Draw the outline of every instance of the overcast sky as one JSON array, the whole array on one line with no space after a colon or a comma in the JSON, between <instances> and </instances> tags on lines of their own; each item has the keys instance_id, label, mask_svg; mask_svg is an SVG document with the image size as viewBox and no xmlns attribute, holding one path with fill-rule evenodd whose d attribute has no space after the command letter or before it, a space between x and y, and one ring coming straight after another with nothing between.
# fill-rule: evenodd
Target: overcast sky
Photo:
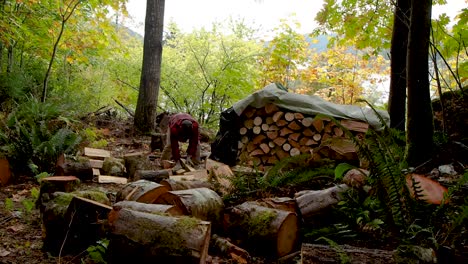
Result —
<instances>
[{"instance_id":1,"label":"overcast sky","mask_svg":"<svg viewBox=\"0 0 468 264\"><path fill-rule=\"evenodd\" d=\"M184 31L189 32L194 28L199 28L203 26L210 27L212 23L216 21L221 22L225 21L231 16L234 18L245 18L247 22L255 23L256 27L261 27L266 34L280 24L280 19L287 18L294 14L296 19L301 23L301 33L310 33L316 25L314 19L315 16L322 6L323 0L259 0L261 1L250 0L165 0L165 24L172 20ZM143 35L144 29L144 23L146 8L146 0L129 0L127 6L130 15L133 19L132 23L128 22L131 28ZM460 9L468 7L467 0L447 0L448 4L443 7L433 7L433 17L437 17L440 13L447 12L452 18Z\"/></svg>"}]
</instances>

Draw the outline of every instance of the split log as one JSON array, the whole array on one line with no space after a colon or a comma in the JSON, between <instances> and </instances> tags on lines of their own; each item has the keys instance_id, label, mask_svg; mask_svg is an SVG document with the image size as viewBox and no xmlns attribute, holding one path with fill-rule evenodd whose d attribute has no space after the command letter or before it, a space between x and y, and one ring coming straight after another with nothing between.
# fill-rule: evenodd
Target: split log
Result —
<instances>
[{"instance_id":1,"label":"split log","mask_svg":"<svg viewBox=\"0 0 468 264\"><path fill-rule=\"evenodd\" d=\"M319 118L315 118L312 123L313 126L318 133L321 133L324 128L324 125L323 120Z\"/></svg>"},{"instance_id":2,"label":"split log","mask_svg":"<svg viewBox=\"0 0 468 264\"><path fill-rule=\"evenodd\" d=\"M84 150L84 156L91 158L97 159L101 159L102 160L111 156L110 151L106 150L93 148L85 147Z\"/></svg>"},{"instance_id":3,"label":"split log","mask_svg":"<svg viewBox=\"0 0 468 264\"><path fill-rule=\"evenodd\" d=\"M316 215L321 213L325 210L338 203L341 199L340 195L350 188L345 184L341 184L327 189L321 190L308 190L299 192L295 194L295 198L299 209L303 218L307 220Z\"/></svg>"},{"instance_id":4,"label":"split log","mask_svg":"<svg viewBox=\"0 0 468 264\"><path fill-rule=\"evenodd\" d=\"M252 107L248 107L241 113L244 115L248 118L250 118L254 116L255 114L257 109Z\"/></svg>"},{"instance_id":5,"label":"split log","mask_svg":"<svg viewBox=\"0 0 468 264\"><path fill-rule=\"evenodd\" d=\"M273 118L271 116L267 116L269 117L266 117L265 122L266 124L271 125L274 123Z\"/></svg>"},{"instance_id":6,"label":"split log","mask_svg":"<svg viewBox=\"0 0 468 264\"><path fill-rule=\"evenodd\" d=\"M304 127L310 127L312 124L314 120L312 117L307 117L303 118L301 122Z\"/></svg>"},{"instance_id":7,"label":"split log","mask_svg":"<svg viewBox=\"0 0 468 264\"><path fill-rule=\"evenodd\" d=\"M277 112L278 110L279 112L279 109L277 105L270 103L269 103L265 105L265 113L269 115Z\"/></svg>"},{"instance_id":8,"label":"split log","mask_svg":"<svg viewBox=\"0 0 468 264\"><path fill-rule=\"evenodd\" d=\"M103 166L104 161L103 160L99 160L89 159L90 164L92 168L101 169Z\"/></svg>"},{"instance_id":9,"label":"split log","mask_svg":"<svg viewBox=\"0 0 468 264\"><path fill-rule=\"evenodd\" d=\"M190 215L199 219L210 221L214 223L220 223L222 215L221 215L224 208L224 204L220 196L212 190L207 188L197 188L193 189L171 191L163 194L153 203L175 205L186 215Z\"/></svg>"},{"instance_id":10,"label":"split log","mask_svg":"<svg viewBox=\"0 0 468 264\"><path fill-rule=\"evenodd\" d=\"M263 143L261 144L259 145L261 146L259 146L261 150L262 150L264 154L268 154L270 151L270 147L267 145L269 144Z\"/></svg>"},{"instance_id":11,"label":"split log","mask_svg":"<svg viewBox=\"0 0 468 264\"><path fill-rule=\"evenodd\" d=\"M228 193L233 189L232 184L232 178L234 177L234 173L232 171L229 166L223 163L215 161L211 159L206 159L205 166L205 167L209 174L210 179L215 182L219 183L219 190L222 194L226 194Z\"/></svg>"},{"instance_id":12,"label":"split log","mask_svg":"<svg viewBox=\"0 0 468 264\"><path fill-rule=\"evenodd\" d=\"M246 202L231 209L224 217L225 230L229 233L232 238L237 240L248 249L257 250L261 253L272 253L277 257L284 256L292 252L296 245L299 237L298 220L296 214L286 211L260 206L254 202Z\"/></svg>"},{"instance_id":13,"label":"split log","mask_svg":"<svg viewBox=\"0 0 468 264\"><path fill-rule=\"evenodd\" d=\"M140 180L133 182L131 182L126 185L117 193L116 198L116 202L120 201L127 200L145 203L152 203L159 198L159 196L169 191L168 187L157 183L145 180Z\"/></svg>"},{"instance_id":14,"label":"split log","mask_svg":"<svg viewBox=\"0 0 468 264\"><path fill-rule=\"evenodd\" d=\"M288 124L288 128L292 129L293 131L297 131L302 129L302 127L295 121L293 121Z\"/></svg>"},{"instance_id":15,"label":"split log","mask_svg":"<svg viewBox=\"0 0 468 264\"><path fill-rule=\"evenodd\" d=\"M133 181L141 180L141 179L150 181L158 183L164 179L168 179L170 175L170 171L168 170L136 170L134 174Z\"/></svg>"},{"instance_id":16,"label":"split log","mask_svg":"<svg viewBox=\"0 0 468 264\"><path fill-rule=\"evenodd\" d=\"M135 211L124 208L118 210L113 210L109 215L109 222L111 233L108 248L111 263L197 263L201 264L206 262L208 252L211 228L210 223L193 218L183 217L173 217Z\"/></svg>"},{"instance_id":17,"label":"split log","mask_svg":"<svg viewBox=\"0 0 468 264\"><path fill-rule=\"evenodd\" d=\"M106 184L110 183L117 184L126 184L128 183L128 179L123 177L110 176L106 175L98 175L97 178L98 183Z\"/></svg>"},{"instance_id":18,"label":"split log","mask_svg":"<svg viewBox=\"0 0 468 264\"><path fill-rule=\"evenodd\" d=\"M280 111L276 111L278 112L275 112L272 118L275 123L276 123L283 117L284 113L285 112Z\"/></svg>"},{"instance_id":19,"label":"split log","mask_svg":"<svg viewBox=\"0 0 468 264\"><path fill-rule=\"evenodd\" d=\"M281 146L288 140L282 137L278 137L274 139L273 141L277 146Z\"/></svg>"},{"instance_id":20,"label":"split log","mask_svg":"<svg viewBox=\"0 0 468 264\"><path fill-rule=\"evenodd\" d=\"M265 207L279 209L279 210L288 211L293 213L297 213L298 209L296 201L294 198L286 197L276 197L272 198L265 198L255 201L258 204Z\"/></svg>"},{"instance_id":21,"label":"split log","mask_svg":"<svg viewBox=\"0 0 468 264\"><path fill-rule=\"evenodd\" d=\"M156 214L165 214L171 216L180 216L184 215L182 211L177 207L173 205L157 204L151 204L143 203L132 201L122 201L115 203L112 207L112 209L118 211L122 209L123 208L140 212Z\"/></svg>"},{"instance_id":22,"label":"split log","mask_svg":"<svg viewBox=\"0 0 468 264\"><path fill-rule=\"evenodd\" d=\"M260 144L263 140L267 138L265 135L261 134L256 136L255 136L252 141L252 143L256 145Z\"/></svg>"},{"instance_id":23,"label":"split log","mask_svg":"<svg viewBox=\"0 0 468 264\"><path fill-rule=\"evenodd\" d=\"M236 259L236 263L249 263L250 257L249 253L245 250L235 245L226 239L215 234L212 237L211 242L212 246L216 252L222 253L223 255Z\"/></svg>"},{"instance_id":24,"label":"split log","mask_svg":"<svg viewBox=\"0 0 468 264\"><path fill-rule=\"evenodd\" d=\"M267 132L266 133L267 137L271 140L273 140L277 138L278 136L278 132L276 131L269 131Z\"/></svg>"},{"instance_id":25,"label":"split log","mask_svg":"<svg viewBox=\"0 0 468 264\"><path fill-rule=\"evenodd\" d=\"M75 176L84 181L91 181L93 178L93 168L90 163L88 158L84 157L78 157L77 161L67 159L61 164L57 165L54 176Z\"/></svg>"},{"instance_id":26,"label":"split log","mask_svg":"<svg viewBox=\"0 0 468 264\"><path fill-rule=\"evenodd\" d=\"M259 134L263 131L262 130L260 126L254 126L252 130L254 134L258 135Z\"/></svg>"},{"instance_id":27,"label":"split log","mask_svg":"<svg viewBox=\"0 0 468 264\"><path fill-rule=\"evenodd\" d=\"M289 122L283 119L281 119L276 122L274 123L279 127L283 127L289 124Z\"/></svg>"},{"instance_id":28,"label":"split log","mask_svg":"<svg viewBox=\"0 0 468 264\"><path fill-rule=\"evenodd\" d=\"M316 244L311 244L303 243L301 249L302 264L331 263L343 263L343 257L347 259L346 263L357 264L376 264L401 263L397 261L397 255L395 251L361 248L354 247L347 245L332 246Z\"/></svg>"},{"instance_id":29,"label":"split log","mask_svg":"<svg viewBox=\"0 0 468 264\"><path fill-rule=\"evenodd\" d=\"M304 119L304 115L302 113L296 112L295 114L294 112L294 117L296 120L300 120Z\"/></svg>"},{"instance_id":30,"label":"split log","mask_svg":"<svg viewBox=\"0 0 468 264\"><path fill-rule=\"evenodd\" d=\"M248 119L244 121L244 127L247 129L252 129L254 125L254 123L252 119Z\"/></svg>"},{"instance_id":31,"label":"split log","mask_svg":"<svg viewBox=\"0 0 468 264\"><path fill-rule=\"evenodd\" d=\"M299 153L301 153L299 149L295 148L293 148L288 152L290 152L290 156L296 156L301 154Z\"/></svg>"},{"instance_id":32,"label":"split log","mask_svg":"<svg viewBox=\"0 0 468 264\"><path fill-rule=\"evenodd\" d=\"M292 133L294 134L290 134L288 138L293 140L297 142L301 136L301 133Z\"/></svg>"},{"instance_id":33,"label":"split log","mask_svg":"<svg viewBox=\"0 0 468 264\"><path fill-rule=\"evenodd\" d=\"M280 132L280 136L285 136L290 134L294 132L290 129L286 127L285 127L281 129Z\"/></svg>"},{"instance_id":34,"label":"split log","mask_svg":"<svg viewBox=\"0 0 468 264\"><path fill-rule=\"evenodd\" d=\"M246 135L248 131L249 130L245 127L241 127L239 130L239 134L242 135Z\"/></svg>"},{"instance_id":35,"label":"split log","mask_svg":"<svg viewBox=\"0 0 468 264\"><path fill-rule=\"evenodd\" d=\"M171 192L172 191L183 190L190 189L206 187L207 188L213 188L212 184L208 182L199 180L183 180L165 179L160 182L160 184L169 187Z\"/></svg>"},{"instance_id":36,"label":"split log","mask_svg":"<svg viewBox=\"0 0 468 264\"><path fill-rule=\"evenodd\" d=\"M278 131L279 129L279 127L275 125L270 125L269 127L269 131Z\"/></svg>"},{"instance_id":37,"label":"split log","mask_svg":"<svg viewBox=\"0 0 468 264\"><path fill-rule=\"evenodd\" d=\"M369 125L368 123L352 120L342 119L340 122L341 125L351 131L366 133L369 127Z\"/></svg>"},{"instance_id":38,"label":"split log","mask_svg":"<svg viewBox=\"0 0 468 264\"><path fill-rule=\"evenodd\" d=\"M316 134L316 133L311 130L312 129L306 128L308 129L303 130L303 132L302 132L304 136L309 137L311 137Z\"/></svg>"}]
</instances>

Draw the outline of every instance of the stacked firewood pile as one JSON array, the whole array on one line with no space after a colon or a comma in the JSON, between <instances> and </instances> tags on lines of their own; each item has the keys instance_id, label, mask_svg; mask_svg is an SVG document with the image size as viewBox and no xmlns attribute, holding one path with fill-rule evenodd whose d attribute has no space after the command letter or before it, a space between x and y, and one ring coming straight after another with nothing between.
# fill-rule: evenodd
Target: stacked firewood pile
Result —
<instances>
[{"instance_id":1,"label":"stacked firewood pile","mask_svg":"<svg viewBox=\"0 0 468 264\"><path fill-rule=\"evenodd\" d=\"M241 115L241 119L242 125L239 130L241 138L238 144L238 155L240 162L261 167L271 166L275 164L280 160L290 156L294 156L302 154L311 154L318 159L326 157L336 159L344 158L349 160L357 158L353 144L341 127L331 120L327 118L321 118L287 110L280 108L274 104L268 104L262 108L247 107ZM369 126L366 122L343 119L339 121L342 127L352 132L354 136L362 139Z\"/></svg>"}]
</instances>

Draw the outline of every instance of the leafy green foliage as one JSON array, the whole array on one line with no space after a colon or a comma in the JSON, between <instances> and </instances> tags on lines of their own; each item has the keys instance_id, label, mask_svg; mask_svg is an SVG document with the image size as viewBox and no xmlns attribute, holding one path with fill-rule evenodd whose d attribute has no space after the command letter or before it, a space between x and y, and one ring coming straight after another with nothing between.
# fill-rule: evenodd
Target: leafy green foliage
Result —
<instances>
[{"instance_id":1,"label":"leafy green foliage","mask_svg":"<svg viewBox=\"0 0 468 264\"><path fill-rule=\"evenodd\" d=\"M104 239L102 240L97 241L96 245L89 246L87 249L88 257L93 263L100 264L106 264L107 262L105 256L106 256L107 248L110 240Z\"/></svg>"}]
</instances>

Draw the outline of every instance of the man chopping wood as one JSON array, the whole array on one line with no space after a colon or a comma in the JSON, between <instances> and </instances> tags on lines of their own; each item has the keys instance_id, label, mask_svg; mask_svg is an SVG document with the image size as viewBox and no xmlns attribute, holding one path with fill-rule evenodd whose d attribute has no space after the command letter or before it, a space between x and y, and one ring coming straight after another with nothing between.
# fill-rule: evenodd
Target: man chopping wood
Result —
<instances>
[{"instance_id":1,"label":"man chopping wood","mask_svg":"<svg viewBox=\"0 0 468 264\"><path fill-rule=\"evenodd\" d=\"M185 113L178 113L169 117L167 136L166 144L163 150L161 158L163 160L169 160L171 158L177 162L173 170L176 171L182 168L180 151L179 146L179 142L184 142L188 141L189 143L187 150L187 164L193 166L200 164L200 152L199 129L199 124L193 117Z\"/></svg>"}]
</instances>

